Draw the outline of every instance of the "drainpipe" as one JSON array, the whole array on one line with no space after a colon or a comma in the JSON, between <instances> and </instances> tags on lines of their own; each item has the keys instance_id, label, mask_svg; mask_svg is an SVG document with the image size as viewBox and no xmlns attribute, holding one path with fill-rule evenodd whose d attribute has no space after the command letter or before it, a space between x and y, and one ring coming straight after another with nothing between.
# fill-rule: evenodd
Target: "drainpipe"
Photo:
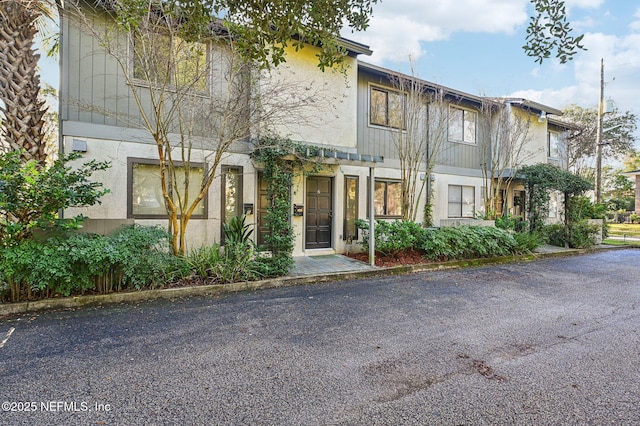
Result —
<instances>
[{"instance_id":1,"label":"drainpipe","mask_svg":"<svg viewBox=\"0 0 640 426\"><path fill-rule=\"evenodd\" d=\"M62 123L63 112L60 94L62 93L64 76L63 75L64 47L63 38L65 35L63 31L65 20L65 14L64 3L59 0L55 0L59 22L59 36L58 44L59 42L58 61L59 72L58 95L58 156L64 155L65 152L64 147ZM64 209L59 209L58 214L59 219L64 219Z\"/></svg>"},{"instance_id":2,"label":"drainpipe","mask_svg":"<svg viewBox=\"0 0 640 426\"><path fill-rule=\"evenodd\" d=\"M369 186L369 201L368 199L369 207L369 250L369 261L371 266L375 266L375 219L374 200L375 180L374 182L375 175L374 166L370 167Z\"/></svg>"}]
</instances>

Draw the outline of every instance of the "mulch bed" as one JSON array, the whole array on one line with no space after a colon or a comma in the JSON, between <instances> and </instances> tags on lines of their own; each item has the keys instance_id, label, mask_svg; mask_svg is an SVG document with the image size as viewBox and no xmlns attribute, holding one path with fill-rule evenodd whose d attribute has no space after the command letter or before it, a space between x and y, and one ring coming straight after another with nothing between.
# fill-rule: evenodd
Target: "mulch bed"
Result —
<instances>
[{"instance_id":1,"label":"mulch bed","mask_svg":"<svg viewBox=\"0 0 640 426\"><path fill-rule=\"evenodd\" d=\"M387 256L379 254L376 254L375 261L375 265L379 267L390 267L404 265L409 265L433 263L423 257L422 253L415 251L408 251L406 252L398 253L397 255ZM353 253L345 254L349 257L368 263L369 261L369 256L367 252L360 253Z\"/></svg>"}]
</instances>

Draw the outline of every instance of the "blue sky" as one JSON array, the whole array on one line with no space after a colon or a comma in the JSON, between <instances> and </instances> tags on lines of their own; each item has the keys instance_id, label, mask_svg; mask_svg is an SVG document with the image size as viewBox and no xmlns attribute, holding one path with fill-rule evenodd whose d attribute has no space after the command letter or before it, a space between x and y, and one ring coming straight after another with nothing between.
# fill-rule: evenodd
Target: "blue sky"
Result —
<instances>
[{"instance_id":1,"label":"blue sky","mask_svg":"<svg viewBox=\"0 0 640 426\"><path fill-rule=\"evenodd\" d=\"M420 78L476 95L524 97L560 109L573 104L588 108L597 108L601 57L605 64L605 98L613 99L617 108L623 111L629 110L640 117L640 4L634 1L608 0L565 0L569 17L575 35L586 34L583 43L588 50L580 52L574 60L562 66L557 60L545 60L541 66L523 52L529 16L534 12L529 0L386 0L374 6L374 13L369 30L359 33L343 33L344 36L369 45L374 52L373 56L361 59L394 70L409 72L409 56L414 60L416 72Z\"/></svg>"},{"instance_id":2,"label":"blue sky","mask_svg":"<svg viewBox=\"0 0 640 426\"><path fill-rule=\"evenodd\" d=\"M417 74L420 78L476 95L522 97L561 109L573 103L587 108L596 108L598 99L600 58L605 60L605 97L613 99L617 108L623 111L629 110L640 117L640 5L633 1L611 0L567 0L568 16L576 34L585 34L584 43L588 50L579 53L575 60L561 66L556 60L547 60L540 66L522 50L528 18L533 12L529 0L384 0L374 7L374 14L368 31L356 33L344 32L345 37L369 45L374 52L373 56L360 59L397 71L410 72L408 57L413 57ZM54 86L58 85L57 63L49 58L42 58L41 63L43 80Z\"/></svg>"}]
</instances>

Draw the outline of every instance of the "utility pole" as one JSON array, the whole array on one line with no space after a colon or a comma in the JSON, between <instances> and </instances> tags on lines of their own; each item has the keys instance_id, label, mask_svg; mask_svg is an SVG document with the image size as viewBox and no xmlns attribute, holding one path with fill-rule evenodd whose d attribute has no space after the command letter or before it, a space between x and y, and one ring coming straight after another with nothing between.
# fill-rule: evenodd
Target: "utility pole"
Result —
<instances>
[{"instance_id":1,"label":"utility pole","mask_svg":"<svg viewBox=\"0 0 640 426\"><path fill-rule=\"evenodd\" d=\"M601 202L602 183L602 138L603 114L604 92L604 61L602 57L600 67L600 79L599 98L597 116L596 150L596 180L595 184L596 188L595 200L596 204Z\"/></svg>"}]
</instances>

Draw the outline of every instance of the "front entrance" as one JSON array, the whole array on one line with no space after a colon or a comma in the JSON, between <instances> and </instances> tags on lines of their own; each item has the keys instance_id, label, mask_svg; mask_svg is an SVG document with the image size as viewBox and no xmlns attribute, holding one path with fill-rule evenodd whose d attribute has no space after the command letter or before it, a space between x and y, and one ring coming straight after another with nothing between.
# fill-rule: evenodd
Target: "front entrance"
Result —
<instances>
[{"instance_id":1,"label":"front entrance","mask_svg":"<svg viewBox=\"0 0 640 426\"><path fill-rule=\"evenodd\" d=\"M306 198L305 248L310 249L331 248L332 224L332 178L328 177L307 177Z\"/></svg>"}]
</instances>

